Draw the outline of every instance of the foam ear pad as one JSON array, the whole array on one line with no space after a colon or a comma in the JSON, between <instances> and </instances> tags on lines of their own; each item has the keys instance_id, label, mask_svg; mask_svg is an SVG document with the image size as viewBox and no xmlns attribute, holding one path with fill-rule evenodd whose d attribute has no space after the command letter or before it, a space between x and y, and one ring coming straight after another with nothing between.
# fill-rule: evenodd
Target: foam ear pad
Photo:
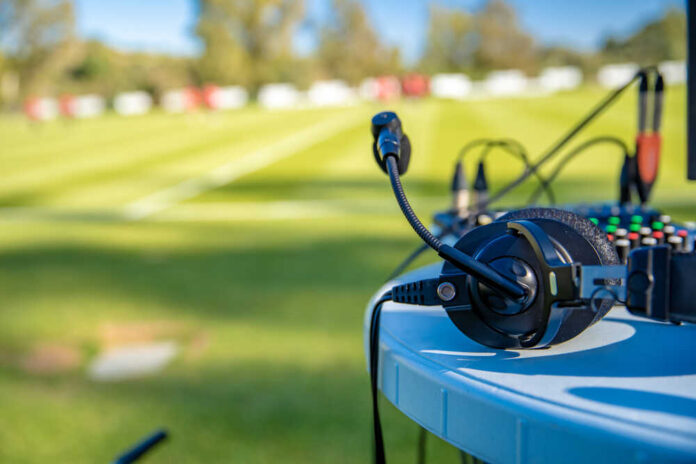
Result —
<instances>
[{"instance_id":1,"label":"foam ear pad","mask_svg":"<svg viewBox=\"0 0 696 464\"><path fill-rule=\"evenodd\" d=\"M602 265L614 265L620 263L619 259L614 247L606 237L606 233L586 218L565 210L550 208L528 208L510 212L498 219L498 221L507 221L525 219L546 219L558 221L568 226L574 230L592 246L596 252ZM600 300L595 312L579 312L571 316L566 324L561 327L555 340L559 342L572 338L578 334L577 327L586 327L595 323L604 317L613 306L614 301L607 299Z\"/></svg>"},{"instance_id":2,"label":"foam ear pad","mask_svg":"<svg viewBox=\"0 0 696 464\"><path fill-rule=\"evenodd\" d=\"M552 208L527 208L509 212L497 220L501 222L507 221L538 218L555 220L563 223L572 228L590 243L597 252L603 265L610 265L619 264L619 259L614 247L606 237L606 233L589 220L572 212L564 210Z\"/></svg>"}]
</instances>

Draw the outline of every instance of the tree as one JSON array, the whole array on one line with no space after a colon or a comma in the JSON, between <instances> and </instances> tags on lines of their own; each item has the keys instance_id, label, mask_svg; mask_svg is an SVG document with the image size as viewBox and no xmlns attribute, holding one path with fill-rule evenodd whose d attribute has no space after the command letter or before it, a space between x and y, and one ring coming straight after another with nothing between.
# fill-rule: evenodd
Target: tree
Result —
<instances>
[{"instance_id":1,"label":"tree","mask_svg":"<svg viewBox=\"0 0 696 464\"><path fill-rule=\"evenodd\" d=\"M394 48L389 48L382 45L370 23L361 3L355 0L333 0L333 15L319 31L319 43L318 58L324 75L342 79L355 84L365 77L397 73L400 68L400 59L398 51Z\"/></svg>"},{"instance_id":2,"label":"tree","mask_svg":"<svg viewBox=\"0 0 696 464\"><path fill-rule=\"evenodd\" d=\"M686 58L686 18L683 10L671 9L661 18L647 24L633 35L623 40L610 36L605 42L601 52L604 62L627 61L634 62L644 65L651 65L666 60L680 60Z\"/></svg>"},{"instance_id":3,"label":"tree","mask_svg":"<svg viewBox=\"0 0 696 464\"><path fill-rule=\"evenodd\" d=\"M0 0L0 45L12 59L19 75L22 94L48 92L57 77L69 64L71 54L74 49L74 18L72 4L69 0Z\"/></svg>"},{"instance_id":4,"label":"tree","mask_svg":"<svg viewBox=\"0 0 696 464\"><path fill-rule=\"evenodd\" d=\"M463 11L436 6L430 8L430 18L427 45L421 65L424 70L431 72L454 72L469 71L474 64L473 57L478 42L474 28L474 21L471 15Z\"/></svg>"},{"instance_id":5,"label":"tree","mask_svg":"<svg viewBox=\"0 0 696 464\"><path fill-rule=\"evenodd\" d=\"M190 58L175 57L145 53L125 53L112 49L97 40L78 44L74 64L67 70L59 84L61 90L73 93L93 92L106 96L112 96L119 91L144 90L157 95L168 89L178 88L192 84L192 62Z\"/></svg>"},{"instance_id":6,"label":"tree","mask_svg":"<svg viewBox=\"0 0 696 464\"><path fill-rule=\"evenodd\" d=\"M199 0L199 15L196 32L205 45L205 51L199 63L199 76L201 80L223 84L235 83L245 85L255 89L263 83L277 80L282 76L292 75L292 44L293 34L303 15L303 0Z\"/></svg>"},{"instance_id":7,"label":"tree","mask_svg":"<svg viewBox=\"0 0 696 464\"><path fill-rule=\"evenodd\" d=\"M474 55L474 62L476 67L481 70L508 69L514 68L529 72L535 72L538 66L535 47L532 37L519 27L515 10L502 0L490 0L476 16L476 28L478 39L478 45Z\"/></svg>"},{"instance_id":8,"label":"tree","mask_svg":"<svg viewBox=\"0 0 696 464\"><path fill-rule=\"evenodd\" d=\"M431 72L466 72L475 75L495 70L515 68L534 73L538 67L538 51L534 45L533 38L519 27L515 11L502 0L491 0L473 16L463 11L440 7L431 7L427 49L421 63L422 67Z\"/></svg>"}]
</instances>

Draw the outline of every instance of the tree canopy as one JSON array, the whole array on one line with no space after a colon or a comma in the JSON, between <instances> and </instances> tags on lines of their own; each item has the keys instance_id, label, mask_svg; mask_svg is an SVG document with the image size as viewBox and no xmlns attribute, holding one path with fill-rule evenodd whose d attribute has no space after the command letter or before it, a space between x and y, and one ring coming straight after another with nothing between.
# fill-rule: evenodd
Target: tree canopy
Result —
<instances>
[{"instance_id":1,"label":"tree canopy","mask_svg":"<svg viewBox=\"0 0 696 464\"><path fill-rule=\"evenodd\" d=\"M7 67L13 69L19 76L24 92L50 92L53 79L64 71L71 58L74 42L74 17L72 3L68 0L0 0L0 45L11 59L11 64Z\"/></svg>"},{"instance_id":2,"label":"tree canopy","mask_svg":"<svg viewBox=\"0 0 696 464\"><path fill-rule=\"evenodd\" d=\"M474 12L434 4L429 11L429 24L421 60L412 64L404 64L396 47L388 44L371 23L362 0L331 0L331 8L318 24L309 24L302 0L195 0L197 15L195 33L203 46L201 56L185 57L119 51L96 40L77 40L72 0L0 0L0 83L9 82L4 88L16 88L19 82L19 99L31 95L93 92L108 96L120 91L147 90L155 95L167 89L208 83L242 85L253 91L268 82L290 82L304 88L313 80L337 78L357 85L363 78L411 71L432 73L447 72L464 72L476 78L497 69L520 69L531 75L548 66L575 65L590 73L604 63L635 62L644 65L686 58L686 19L683 9L672 9L627 37L608 37L597 51L591 52L538 44L521 25L514 9L503 0L489 0ZM293 43L300 28L312 35L316 46L299 57Z\"/></svg>"},{"instance_id":3,"label":"tree canopy","mask_svg":"<svg viewBox=\"0 0 696 464\"><path fill-rule=\"evenodd\" d=\"M400 68L400 57L397 49L383 45L371 24L362 5L357 0L333 0L333 13L327 24L320 28L319 35L319 45L317 56L322 76L340 78L354 84L366 77L399 72Z\"/></svg>"},{"instance_id":4,"label":"tree canopy","mask_svg":"<svg viewBox=\"0 0 696 464\"><path fill-rule=\"evenodd\" d=\"M265 82L291 79L293 75L292 62L292 52L293 34L303 18L303 0L198 0L199 14L196 32L205 46L205 50L198 64L197 70L201 80L225 84L240 84L255 88Z\"/></svg>"},{"instance_id":5,"label":"tree canopy","mask_svg":"<svg viewBox=\"0 0 696 464\"><path fill-rule=\"evenodd\" d=\"M609 37L605 42L601 52L604 61L628 61L646 65L654 64L666 60L677 60L686 58L686 17L683 11L671 8L663 17L648 23L633 35L624 39Z\"/></svg>"}]
</instances>

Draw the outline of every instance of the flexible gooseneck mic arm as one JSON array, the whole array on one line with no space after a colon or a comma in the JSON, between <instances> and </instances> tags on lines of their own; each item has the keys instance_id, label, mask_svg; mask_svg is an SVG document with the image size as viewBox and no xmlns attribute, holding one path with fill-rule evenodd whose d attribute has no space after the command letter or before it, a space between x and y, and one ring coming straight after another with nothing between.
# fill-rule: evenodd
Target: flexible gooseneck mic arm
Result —
<instances>
[{"instance_id":1,"label":"flexible gooseneck mic arm","mask_svg":"<svg viewBox=\"0 0 696 464\"><path fill-rule=\"evenodd\" d=\"M477 278L491 287L514 299L519 299L525 297L526 293L525 289L518 284L511 281L497 272L491 267L448 245L444 244L429 231L417 217L406 197L399 177L396 157L388 156L386 160L387 169L398 204L409 223L419 236L444 259L450 262L463 271Z\"/></svg>"},{"instance_id":2,"label":"flexible gooseneck mic arm","mask_svg":"<svg viewBox=\"0 0 696 464\"><path fill-rule=\"evenodd\" d=\"M513 299L518 300L526 297L526 290L520 285L503 276L487 264L480 262L451 246L444 244L427 229L416 215L406 197L400 178L400 172L405 172L406 164L399 165L402 147L402 140L407 140L401 129L401 124L395 113L385 112L375 116L372 121L372 132L375 139L375 154L380 164L386 171L390 178L392 188L398 203L404 215L414 230L428 246L432 248L443 258L465 272L477 278L487 285ZM404 153L407 159L411 153Z\"/></svg>"}]
</instances>

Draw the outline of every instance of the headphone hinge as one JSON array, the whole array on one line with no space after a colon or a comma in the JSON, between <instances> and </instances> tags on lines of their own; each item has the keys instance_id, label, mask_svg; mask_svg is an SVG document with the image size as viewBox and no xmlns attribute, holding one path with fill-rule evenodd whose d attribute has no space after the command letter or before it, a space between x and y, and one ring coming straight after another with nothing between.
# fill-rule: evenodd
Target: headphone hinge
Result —
<instances>
[{"instance_id":1,"label":"headphone hinge","mask_svg":"<svg viewBox=\"0 0 696 464\"><path fill-rule=\"evenodd\" d=\"M551 293L554 300L576 300L580 298L580 278L581 266L578 262L559 266L549 267L549 283L551 287ZM555 279L556 293L553 292L553 279Z\"/></svg>"}]
</instances>

